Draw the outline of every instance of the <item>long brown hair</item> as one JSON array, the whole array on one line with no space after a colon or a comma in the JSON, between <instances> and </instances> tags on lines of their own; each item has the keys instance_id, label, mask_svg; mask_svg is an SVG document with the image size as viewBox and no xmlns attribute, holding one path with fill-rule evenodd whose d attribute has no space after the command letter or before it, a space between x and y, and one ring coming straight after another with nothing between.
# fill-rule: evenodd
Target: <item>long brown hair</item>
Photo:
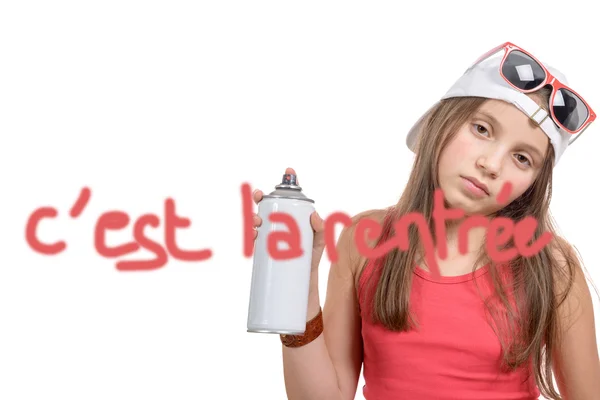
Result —
<instances>
[{"instance_id":1,"label":"long brown hair","mask_svg":"<svg viewBox=\"0 0 600 400\"><path fill-rule=\"evenodd\" d=\"M554 388L552 370L553 354L559 337L558 308L565 299L572 285L577 261L574 254L562 240L552 240L552 246L546 246L537 255L530 257L517 256L507 266L513 277L511 287L504 286L493 262L487 255L484 245L479 251L477 260L473 268L484 263L491 265L490 272L498 303L485 302L491 315L496 321L495 328L503 349L503 366L508 369L515 369L523 365L533 368L537 385L543 395L552 399L562 399ZM443 100L429 112L419 136L419 142L412 170L405 189L396 205L387 209L380 237L376 242L377 246L394 233L394 223L403 215L416 212L424 216L432 233L434 232L433 207L434 191L439 188L437 167L441 152L460 128L487 99L464 97ZM417 323L408 308L415 261L421 256L419 228L413 223L408 229L409 247L407 251L393 250L376 260L378 273L371 276L376 283L372 299L372 318L391 331L409 331ZM548 145L548 152L538 177L527 191L496 214L517 222L527 216L533 216L538 223L534 238L538 238L544 232L550 232L557 238L557 230L549 209L552 190L552 177L554 154L553 147ZM547 111L550 91L546 87L535 94L543 99ZM555 257L557 251L561 252L566 265ZM557 279L564 283L564 291L558 289ZM500 323L501 316L508 320L508 324ZM503 310L499 313L497 304L503 305ZM515 246L511 239L506 248ZM507 331L503 336L500 332L503 326ZM507 291L511 293L512 301L508 299Z\"/></svg>"}]
</instances>

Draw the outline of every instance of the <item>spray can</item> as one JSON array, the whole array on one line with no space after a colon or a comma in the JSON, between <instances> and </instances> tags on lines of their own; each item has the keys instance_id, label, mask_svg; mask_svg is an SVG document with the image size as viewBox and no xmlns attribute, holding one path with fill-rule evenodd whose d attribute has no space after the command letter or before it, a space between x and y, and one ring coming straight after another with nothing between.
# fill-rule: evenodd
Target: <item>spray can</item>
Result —
<instances>
[{"instance_id":1,"label":"spray can","mask_svg":"<svg viewBox=\"0 0 600 400\"><path fill-rule=\"evenodd\" d=\"M258 204L258 214L262 220L261 226L257 227L258 234L255 243L247 325L247 332L286 334L303 334L306 327L314 232L310 223L310 216L314 211L314 201L303 194L302 189L296 182L296 176L292 174L284 174L281 183L275 186L275 190L264 197ZM294 219L300 232L300 245L303 255L293 258L280 260L272 258L268 248L268 237L271 232L280 231L290 232L286 223L270 222L269 215L274 212L286 213ZM289 249L288 243L282 240L277 242L277 248L281 250Z\"/></svg>"}]
</instances>

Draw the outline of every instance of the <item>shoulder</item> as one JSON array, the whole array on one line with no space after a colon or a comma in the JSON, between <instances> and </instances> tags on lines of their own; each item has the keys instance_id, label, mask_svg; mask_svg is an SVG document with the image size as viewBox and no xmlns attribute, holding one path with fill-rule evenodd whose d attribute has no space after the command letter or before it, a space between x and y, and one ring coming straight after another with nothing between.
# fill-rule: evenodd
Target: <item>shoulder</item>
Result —
<instances>
[{"instance_id":1,"label":"shoulder","mask_svg":"<svg viewBox=\"0 0 600 400\"><path fill-rule=\"evenodd\" d=\"M584 304L591 300L591 296L588 285L585 273L576 248L564 238L556 235L550 243L550 253L553 258L553 262L554 270L552 271L554 288L560 319L564 328L573 323L581 311L580 307Z\"/></svg>"},{"instance_id":2,"label":"shoulder","mask_svg":"<svg viewBox=\"0 0 600 400\"><path fill-rule=\"evenodd\" d=\"M557 289L561 291L568 291L573 285L575 280L583 274L582 266L579 259L577 252L574 246L564 238L557 235L556 234L549 245L550 253L556 270L552 271L555 278L554 281Z\"/></svg>"},{"instance_id":3,"label":"shoulder","mask_svg":"<svg viewBox=\"0 0 600 400\"><path fill-rule=\"evenodd\" d=\"M564 238L555 234L553 238L550 242L550 247L553 255L557 261L559 260L564 263L564 262L568 261L568 257L572 257L575 253L575 249L573 245Z\"/></svg>"},{"instance_id":4,"label":"shoulder","mask_svg":"<svg viewBox=\"0 0 600 400\"><path fill-rule=\"evenodd\" d=\"M360 222L366 220L370 220L375 222L382 226L385 218L391 208L384 208L382 209L369 209L358 213L350 217L350 224L343 227L338 240L338 252L342 255L347 258L348 263L355 281L355 286L357 286L359 277L367 261L360 253L356 244L356 229ZM375 240L365 237L366 243L371 247L375 245Z\"/></svg>"}]
</instances>

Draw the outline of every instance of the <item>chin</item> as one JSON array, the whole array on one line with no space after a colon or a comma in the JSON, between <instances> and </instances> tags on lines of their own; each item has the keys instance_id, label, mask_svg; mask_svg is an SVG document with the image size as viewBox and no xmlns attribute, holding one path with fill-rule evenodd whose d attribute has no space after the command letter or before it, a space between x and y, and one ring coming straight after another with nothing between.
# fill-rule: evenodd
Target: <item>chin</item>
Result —
<instances>
[{"instance_id":1,"label":"chin","mask_svg":"<svg viewBox=\"0 0 600 400\"><path fill-rule=\"evenodd\" d=\"M490 210L489 204L487 204L486 199L473 199L467 196L458 190L457 192L450 192L446 197L446 201L449 207L455 209L462 209L465 213L466 217L473 215L487 215L494 212L494 210Z\"/></svg>"}]
</instances>

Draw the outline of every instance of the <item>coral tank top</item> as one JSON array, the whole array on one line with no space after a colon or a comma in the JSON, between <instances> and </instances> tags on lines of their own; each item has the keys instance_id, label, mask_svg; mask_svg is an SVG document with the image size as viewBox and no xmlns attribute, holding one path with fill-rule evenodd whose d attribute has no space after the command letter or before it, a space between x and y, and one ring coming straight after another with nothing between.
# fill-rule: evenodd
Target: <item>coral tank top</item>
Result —
<instances>
[{"instance_id":1,"label":"coral tank top","mask_svg":"<svg viewBox=\"0 0 600 400\"><path fill-rule=\"evenodd\" d=\"M362 389L365 399L370 400L443 400L447 399L474 400L527 400L538 399L539 393L532 370L526 366L512 373L501 370L502 352L500 341L494 331L477 285L484 293L491 293L491 282L485 278L491 275L487 266L468 274L457 276L444 276L436 279L428 272L420 267L415 267L410 298L410 306L419 327L409 332L393 332L370 321L371 290L365 290L366 279L374 270L374 264L371 260L360 278L358 290L362 320L363 356L363 372L365 383ZM373 279L373 288L378 281Z\"/></svg>"}]
</instances>

